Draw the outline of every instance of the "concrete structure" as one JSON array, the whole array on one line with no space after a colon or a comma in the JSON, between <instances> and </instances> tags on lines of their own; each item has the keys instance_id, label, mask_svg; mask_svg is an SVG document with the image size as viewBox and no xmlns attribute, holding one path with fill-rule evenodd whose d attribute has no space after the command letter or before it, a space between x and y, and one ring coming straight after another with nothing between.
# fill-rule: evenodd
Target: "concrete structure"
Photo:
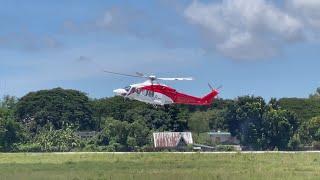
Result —
<instances>
[{"instance_id":1,"label":"concrete structure","mask_svg":"<svg viewBox=\"0 0 320 180\"><path fill-rule=\"evenodd\" d=\"M231 136L231 133L229 132L222 132L219 131L215 132L210 132L208 133L213 143L218 144L238 144L241 142L235 137Z\"/></svg>"},{"instance_id":2,"label":"concrete structure","mask_svg":"<svg viewBox=\"0 0 320 180\"><path fill-rule=\"evenodd\" d=\"M153 137L154 145L155 148L170 149L186 149L189 144L193 144L192 133L190 132L156 132L158 133L153 133Z\"/></svg>"},{"instance_id":3,"label":"concrete structure","mask_svg":"<svg viewBox=\"0 0 320 180\"><path fill-rule=\"evenodd\" d=\"M75 133L79 138L83 140L87 140L92 138L98 133L95 131L77 131L79 132L75 132Z\"/></svg>"}]
</instances>

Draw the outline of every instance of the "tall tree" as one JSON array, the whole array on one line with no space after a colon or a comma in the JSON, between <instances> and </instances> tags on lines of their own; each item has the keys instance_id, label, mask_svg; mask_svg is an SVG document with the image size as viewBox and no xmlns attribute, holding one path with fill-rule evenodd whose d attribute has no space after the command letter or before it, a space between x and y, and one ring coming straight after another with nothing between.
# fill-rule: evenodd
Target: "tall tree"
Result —
<instances>
[{"instance_id":1,"label":"tall tree","mask_svg":"<svg viewBox=\"0 0 320 180\"><path fill-rule=\"evenodd\" d=\"M20 124L13 119L12 117L8 116L6 117L0 117L0 150L5 151L9 151L13 149L13 145L16 143L21 142L24 140L24 133L21 124Z\"/></svg>"},{"instance_id":2,"label":"tall tree","mask_svg":"<svg viewBox=\"0 0 320 180\"><path fill-rule=\"evenodd\" d=\"M14 109L15 106L18 101L18 99L16 97L8 95L5 95L2 99L0 105L1 108L9 109L10 110Z\"/></svg>"},{"instance_id":3,"label":"tall tree","mask_svg":"<svg viewBox=\"0 0 320 180\"><path fill-rule=\"evenodd\" d=\"M55 129L60 129L66 126L72 126L81 130L92 129L95 127L95 123L92 117L92 110L89 101L88 97L83 93L75 90L67 90L60 88L57 88L49 90L43 90L35 92L30 93L20 99L16 106L15 114L20 121L28 126L31 131L35 132L40 128L38 127L43 127L49 124L51 126Z\"/></svg>"},{"instance_id":4,"label":"tall tree","mask_svg":"<svg viewBox=\"0 0 320 180\"><path fill-rule=\"evenodd\" d=\"M238 137L243 145L256 149L262 149L261 142L261 127L262 119L263 115L266 110L266 104L263 98L259 97L247 96L243 96L245 97L240 97L236 100L235 100L233 104L229 105L227 112L225 117L230 131L232 135Z\"/></svg>"},{"instance_id":5,"label":"tall tree","mask_svg":"<svg viewBox=\"0 0 320 180\"><path fill-rule=\"evenodd\" d=\"M309 121L305 122L300 126L299 133L300 137L305 144L310 144L314 141L319 141L320 143L320 116L318 116L311 118Z\"/></svg>"},{"instance_id":6,"label":"tall tree","mask_svg":"<svg viewBox=\"0 0 320 180\"><path fill-rule=\"evenodd\" d=\"M197 111L199 112L193 112L188 122L188 127L192 130L190 131L196 132L198 136L202 132L207 132L209 129L209 124L210 114L206 112Z\"/></svg>"},{"instance_id":7,"label":"tall tree","mask_svg":"<svg viewBox=\"0 0 320 180\"><path fill-rule=\"evenodd\" d=\"M297 130L298 126L298 121L295 115L288 111L279 109L280 110L274 110L272 109L264 114L263 118L262 129L262 146L266 149L273 149L276 147L281 150L284 150L288 148L288 144L291 138L293 137Z\"/></svg>"}]
</instances>

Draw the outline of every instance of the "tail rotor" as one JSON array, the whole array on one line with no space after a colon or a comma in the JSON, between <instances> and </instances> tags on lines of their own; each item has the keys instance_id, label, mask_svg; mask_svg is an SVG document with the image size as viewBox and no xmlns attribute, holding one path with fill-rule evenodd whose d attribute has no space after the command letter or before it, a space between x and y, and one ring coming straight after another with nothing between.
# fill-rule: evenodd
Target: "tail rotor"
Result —
<instances>
[{"instance_id":1,"label":"tail rotor","mask_svg":"<svg viewBox=\"0 0 320 180\"><path fill-rule=\"evenodd\" d=\"M211 91L215 90L219 90L224 86L221 85L216 88L213 88L213 87L209 82L208 85L211 90Z\"/></svg>"},{"instance_id":2,"label":"tail rotor","mask_svg":"<svg viewBox=\"0 0 320 180\"><path fill-rule=\"evenodd\" d=\"M208 85L212 92L213 91L218 91L222 88L224 87L221 85L216 88L214 88L209 82ZM219 98L219 95L217 95L217 98Z\"/></svg>"}]
</instances>

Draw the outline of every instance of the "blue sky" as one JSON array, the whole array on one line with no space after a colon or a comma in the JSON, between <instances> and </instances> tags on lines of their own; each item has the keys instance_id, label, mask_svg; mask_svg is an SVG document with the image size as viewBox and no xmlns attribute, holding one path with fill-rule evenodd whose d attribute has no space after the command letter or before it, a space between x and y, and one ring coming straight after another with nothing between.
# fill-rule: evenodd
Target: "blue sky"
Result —
<instances>
[{"instance_id":1,"label":"blue sky","mask_svg":"<svg viewBox=\"0 0 320 180\"><path fill-rule=\"evenodd\" d=\"M223 85L220 96L224 98L234 98L238 96L252 94L266 98L275 97L306 97L320 86L319 69L320 65L319 54L320 10L320 0L285 0L280 2L271 0L257 0L171 1L167 0L147 1L61 1L28 1L0 0L0 95L8 94L20 97L31 91L59 87L77 89L87 93L91 97L96 98L112 96L112 90L142 80L116 76L102 73L102 69L127 73L143 72L160 76L194 76L195 82L166 82L167 84L185 92L200 96L208 92L207 82L216 86Z\"/></svg>"}]
</instances>

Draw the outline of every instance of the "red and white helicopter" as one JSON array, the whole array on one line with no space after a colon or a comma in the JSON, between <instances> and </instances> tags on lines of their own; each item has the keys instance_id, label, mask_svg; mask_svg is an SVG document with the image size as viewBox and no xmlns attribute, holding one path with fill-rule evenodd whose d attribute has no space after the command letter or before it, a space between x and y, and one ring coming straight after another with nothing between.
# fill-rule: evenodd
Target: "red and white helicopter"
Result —
<instances>
[{"instance_id":1,"label":"red and white helicopter","mask_svg":"<svg viewBox=\"0 0 320 180\"><path fill-rule=\"evenodd\" d=\"M148 79L142 83L133 84L126 87L113 90L116 95L131 99L137 100L143 102L154 105L159 105L161 106L169 104L177 104L198 105L202 106L206 105L210 105L214 99L219 93L217 89L213 89L211 85L209 84L210 89L211 87L211 92L206 95L202 97L197 97L189 95L179 92L172 88L164 84L159 84L159 80L169 81L173 81L194 80L190 77L184 78L159 78L153 75L149 76L145 76L144 74L138 72L134 75L121 73L108 71L104 70L104 72L114 74L125 76L141 78Z\"/></svg>"}]
</instances>

